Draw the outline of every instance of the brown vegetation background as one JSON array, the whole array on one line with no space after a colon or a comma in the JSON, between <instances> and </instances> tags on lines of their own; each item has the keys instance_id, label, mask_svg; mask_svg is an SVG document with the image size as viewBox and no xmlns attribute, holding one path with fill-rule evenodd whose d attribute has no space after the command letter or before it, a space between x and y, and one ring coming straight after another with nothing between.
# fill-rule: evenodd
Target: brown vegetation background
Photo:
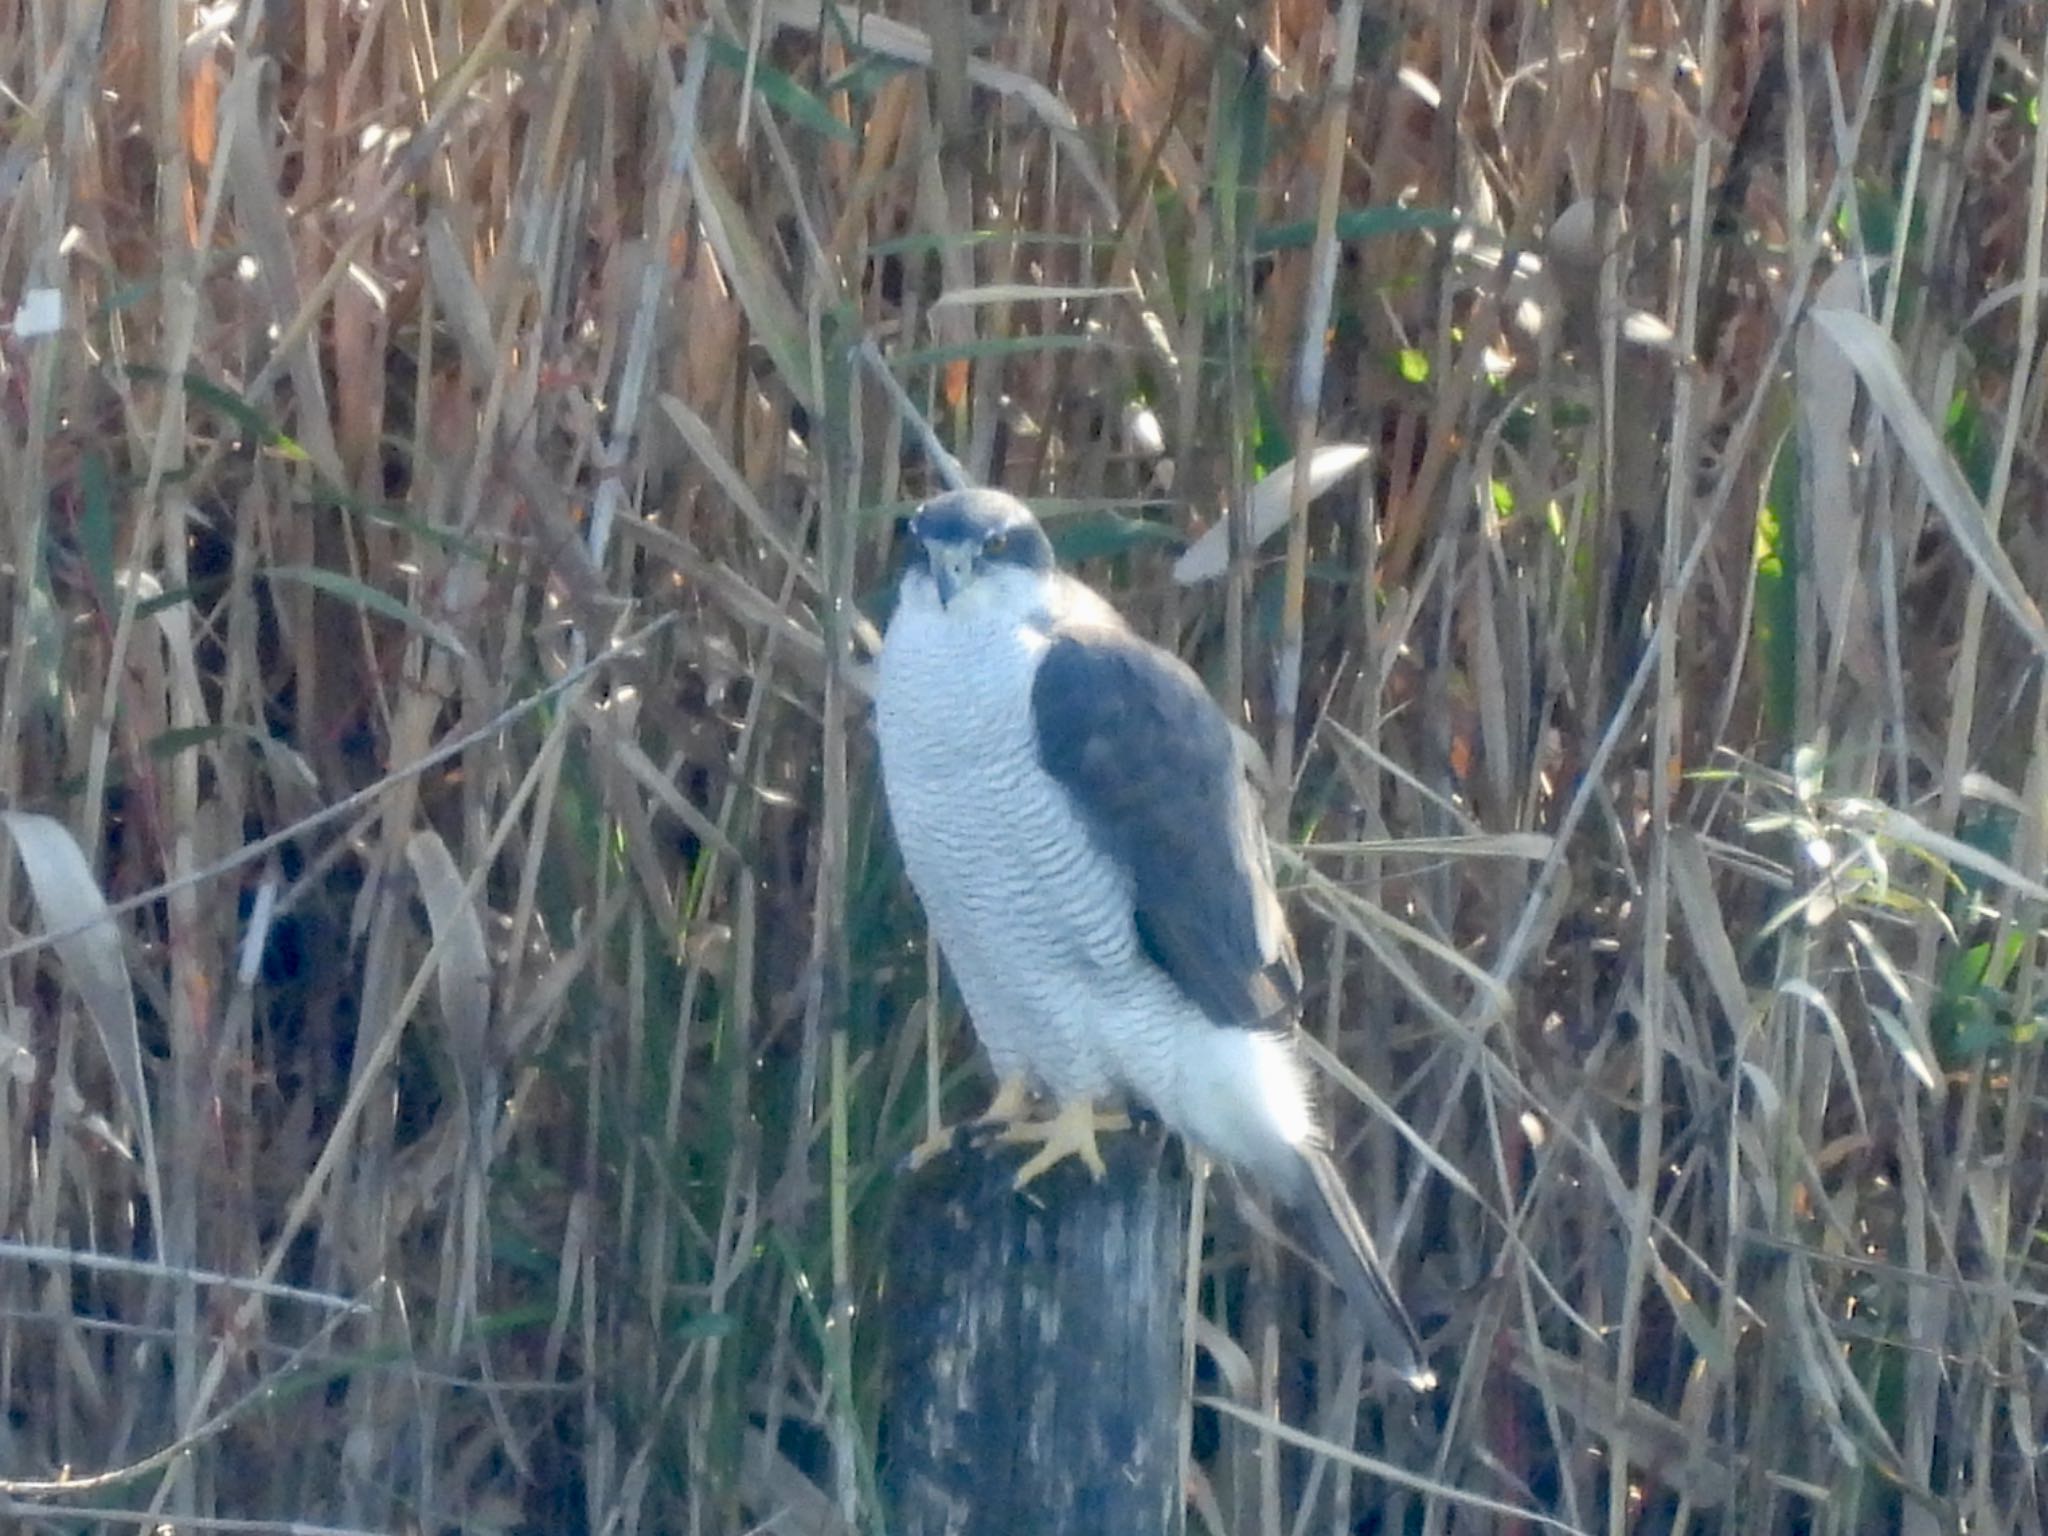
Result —
<instances>
[{"instance_id":1,"label":"brown vegetation background","mask_svg":"<svg viewBox=\"0 0 2048 1536\"><path fill-rule=\"evenodd\" d=\"M935 485L925 435L1043 509L1065 558L1198 667L1262 744L1342 1152L1446 1378L1425 1400L1335 1357L1327 1291L1222 1198L1208 1222L1188 1513L1194 1531L2040 1531L2041 930L2048 753L2040 344L2048 175L2039 126L2048 8L2019 0L894 1L867 11L810 0L310 0L298 6L8 0L0 8L0 818L0 1514L23 1531L879 1532L873 1465L893 1185L935 1102L957 1116L986 1091L958 1009L939 994L876 794L860 667L888 605L893 519ZM1221 575L1194 580L1176 560L1206 532Z\"/></svg>"}]
</instances>

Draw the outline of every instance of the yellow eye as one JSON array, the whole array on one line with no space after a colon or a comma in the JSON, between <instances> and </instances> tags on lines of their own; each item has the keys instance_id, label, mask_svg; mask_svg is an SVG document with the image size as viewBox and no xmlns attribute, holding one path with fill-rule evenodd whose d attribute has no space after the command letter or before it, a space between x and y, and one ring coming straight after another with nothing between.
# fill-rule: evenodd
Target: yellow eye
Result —
<instances>
[{"instance_id":1,"label":"yellow eye","mask_svg":"<svg viewBox=\"0 0 2048 1536\"><path fill-rule=\"evenodd\" d=\"M984 550L985 554L998 558L1002 558L1008 553L1010 544L1010 535L1005 533L996 536L985 543Z\"/></svg>"}]
</instances>

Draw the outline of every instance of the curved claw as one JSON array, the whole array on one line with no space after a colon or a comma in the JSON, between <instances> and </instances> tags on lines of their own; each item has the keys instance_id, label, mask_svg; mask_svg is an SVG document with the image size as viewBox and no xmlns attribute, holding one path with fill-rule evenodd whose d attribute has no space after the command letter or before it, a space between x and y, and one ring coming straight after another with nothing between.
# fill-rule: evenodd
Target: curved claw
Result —
<instances>
[{"instance_id":1,"label":"curved claw","mask_svg":"<svg viewBox=\"0 0 2048 1536\"><path fill-rule=\"evenodd\" d=\"M1019 1077L1000 1080L995 1097L982 1113L967 1121L950 1125L933 1120L926 1135L908 1155L903 1165L905 1171L916 1172L937 1158L957 1149L964 1134L973 1140L973 1132L991 1128L1000 1132L1033 1123L1031 1112L1035 1100L1026 1079Z\"/></svg>"},{"instance_id":2,"label":"curved claw","mask_svg":"<svg viewBox=\"0 0 2048 1536\"><path fill-rule=\"evenodd\" d=\"M1096 1143L1096 1132L1129 1129L1129 1117L1121 1112L1099 1112L1091 1100L1082 1099L1063 1105L1050 1120L1012 1123L997 1139L1012 1143L1040 1142L1042 1147L1017 1170L1012 1187L1020 1190L1068 1156L1077 1157L1098 1182L1104 1177L1107 1170Z\"/></svg>"},{"instance_id":3,"label":"curved claw","mask_svg":"<svg viewBox=\"0 0 2048 1536\"><path fill-rule=\"evenodd\" d=\"M1031 1113L1035 1100L1027 1078L1009 1077L1000 1080L994 1097L986 1109L972 1122L977 1126L996 1126L1007 1130L1034 1123Z\"/></svg>"}]
</instances>

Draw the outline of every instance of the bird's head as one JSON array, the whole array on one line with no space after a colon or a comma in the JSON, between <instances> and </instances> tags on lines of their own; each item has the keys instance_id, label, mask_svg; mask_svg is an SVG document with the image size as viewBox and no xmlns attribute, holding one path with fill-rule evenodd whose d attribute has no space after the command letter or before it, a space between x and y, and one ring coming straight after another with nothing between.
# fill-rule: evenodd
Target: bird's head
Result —
<instances>
[{"instance_id":1,"label":"bird's head","mask_svg":"<svg viewBox=\"0 0 2048 1536\"><path fill-rule=\"evenodd\" d=\"M927 577L941 605L949 608L965 593L994 574L1036 582L1054 569L1053 554L1044 530L1027 505L1002 492L981 487L946 493L923 504L907 523L912 543L905 580Z\"/></svg>"}]
</instances>

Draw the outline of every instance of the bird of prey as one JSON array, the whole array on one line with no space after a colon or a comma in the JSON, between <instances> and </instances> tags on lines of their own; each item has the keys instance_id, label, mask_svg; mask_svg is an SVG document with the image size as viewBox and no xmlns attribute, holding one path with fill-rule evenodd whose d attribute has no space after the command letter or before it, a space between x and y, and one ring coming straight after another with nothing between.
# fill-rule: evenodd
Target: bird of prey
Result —
<instances>
[{"instance_id":1,"label":"bird of prey","mask_svg":"<svg viewBox=\"0 0 2048 1536\"><path fill-rule=\"evenodd\" d=\"M940 495L916 511L899 599L881 650L875 705L884 790L907 870L1001 1084L988 1116L1012 1139L1044 1142L1017 1174L1019 1187L1067 1154L1077 1156L1100 1178L1097 1103L1135 1098L1201 1148L1307 1216L1318 1247L1358 1309L1377 1357L1419 1388L1433 1383L1417 1336L1331 1158L1298 1042L1299 970L1237 734L1191 669L1138 635L1088 586L1056 570L1049 540L1028 507L1000 491L973 489ZM1050 1120L1026 1117L1034 1097L1057 1106Z\"/></svg>"}]
</instances>

